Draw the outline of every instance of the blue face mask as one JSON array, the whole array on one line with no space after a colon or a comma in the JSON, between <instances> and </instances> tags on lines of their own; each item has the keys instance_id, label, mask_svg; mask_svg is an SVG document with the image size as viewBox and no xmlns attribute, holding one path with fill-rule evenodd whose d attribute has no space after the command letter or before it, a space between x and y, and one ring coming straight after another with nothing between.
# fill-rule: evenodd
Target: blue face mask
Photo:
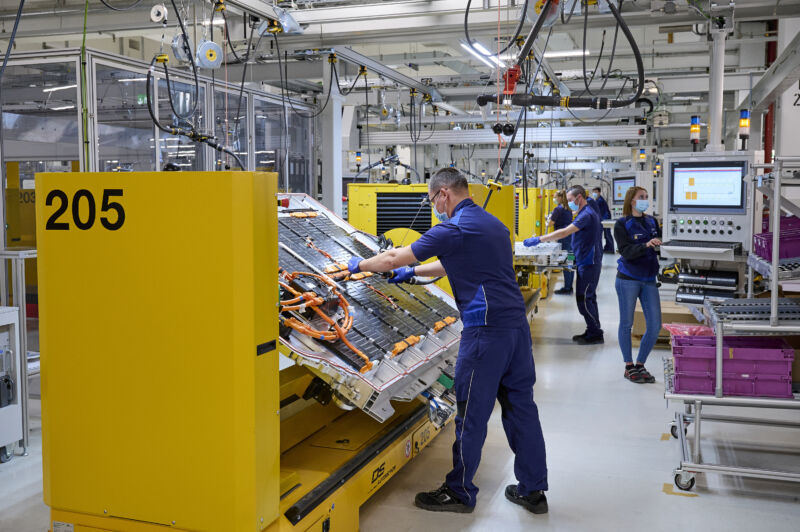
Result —
<instances>
[{"instance_id":1,"label":"blue face mask","mask_svg":"<svg viewBox=\"0 0 800 532\"><path fill-rule=\"evenodd\" d=\"M579 210L579 206L574 202L573 201L569 201L568 204L569 208L573 211L577 211Z\"/></svg>"},{"instance_id":2,"label":"blue face mask","mask_svg":"<svg viewBox=\"0 0 800 532\"><path fill-rule=\"evenodd\" d=\"M599 194L595 192L591 194L591 197L596 200L599 196Z\"/></svg>"},{"instance_id":3,"label":"blue face mask","mask_svg":"<svg viewBox=\"0 0 800 532\"><path fill-rule=\"evenodd\" d=\"M445 222L449 220L450 218L446 211L445 213L439 212L434 206L434 214L439 221L441 222Z\"/></svg>"},{"instance_id":4,"label":"blue face mask","mask_svg":"<svg viewBox=\"0 0 800 532\"><path fill-rule=\"evenodd\" d=\"M649 201L647 200L636 200L635 206L636 210L643 213L648 209L649 205Z\"/></svg>"}]
</instances>

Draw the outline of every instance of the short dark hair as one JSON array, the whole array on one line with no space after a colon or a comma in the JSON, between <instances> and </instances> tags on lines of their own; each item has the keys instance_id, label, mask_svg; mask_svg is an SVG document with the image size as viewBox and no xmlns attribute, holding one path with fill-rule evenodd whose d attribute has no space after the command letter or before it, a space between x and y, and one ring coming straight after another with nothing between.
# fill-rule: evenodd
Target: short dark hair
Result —
<instances>
[{"instance_id":1,"label":"short dark hair","mask_svg":"<svg viewBox=\"0 0 800 532\"><path fill-rule=\"evenodd\" d=\"M580 185L573 185L567 192L567 194L571 194L570 193L574 196L578 196L579 195L586 199L587 195L585 189Z\"/></svg>"},{"instance_id":2,"label":"short dark hair","mask_svg":"<svg viewBox=\"0 0 800 532\"><path fill-rule=\"evenodd\" d=\"M601 192L601 188L599 187L595 187L591 190L594 192L594 191Z\"/></svg>"},{"instance_id":3,"label":"short dark hair","mask_svg":"<svg viewBox=\"0 0 800 532\"><path fill-rule=\"evenodd\" d=\"M429 192L437 192L442 188L449 188L462 191L468 191L468 183L465 175L458 169L450 167L446 167L438 170L431 178L429 182Z\"/></svg>"}]
</instances>

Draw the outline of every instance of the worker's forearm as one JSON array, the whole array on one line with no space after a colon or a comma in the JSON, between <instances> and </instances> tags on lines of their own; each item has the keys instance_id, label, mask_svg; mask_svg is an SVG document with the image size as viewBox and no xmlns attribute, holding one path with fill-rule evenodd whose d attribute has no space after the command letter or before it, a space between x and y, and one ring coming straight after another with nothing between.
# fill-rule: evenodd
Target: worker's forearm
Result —
<instances>
[{"instance_id":1,"label":"worker's forearm","mask_svg":"<svg viewBox=\"0 0 800 532\"><path fill-rule=\"evenodd\" d=\"M423 277L436 277L445 276L446 274L445 270L440 261L434 261L436 262L420 265L415 267L415 275Z\"/></svg>"},{"instance_id":2,"label":"worker's forearm","mask_svg":"<svg viewBox=\"0 0 800 532\"><path fill-rule=\"evenodd\" d=\"M543 242L549 242L561 240L570 234L567 230L567 228L563 228L544 235L539 238Z\"/></svg>"},{"instance_id":3,"label":"worker's forearm","mask_svg":"<svg viewBox=\"0 0 800 532\"><path fill-rule=\"evenodd\" d=\"M409 265L414 262L413 255L408 258L411 260L406 260L407 253L401 253L402 248L398 249L391 249L370 258L366 259L360 262L359 267L360 271L377 272L375 273L387 272L400 267Z\"/></svg>"}]
</instances>

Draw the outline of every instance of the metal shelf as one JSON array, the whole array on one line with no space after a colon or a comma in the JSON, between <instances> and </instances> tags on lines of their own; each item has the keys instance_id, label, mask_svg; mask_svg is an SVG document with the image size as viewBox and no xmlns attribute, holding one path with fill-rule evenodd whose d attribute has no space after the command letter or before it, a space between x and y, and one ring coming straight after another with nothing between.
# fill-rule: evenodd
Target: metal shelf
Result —
<instances>
[{"instance_id":1,"label":"metal shelf","mask_svg":"<svg viewBox=\"0 0 800 532\"><path fill-rule=\"evenodd\" d=\"M779 261L777 270L778 272L778 280L781 281L800 279L800 258L790 258ZM756 255L750 255L747 260L747 264L755 271L762 275L766 279L772 278L772 263Z\"/></svg>"},{"instance_id":2,"label":"metal shelf","mask_svg":"<svg viewBox=\"0 0 800 532\"><path fill-rule=\"evenodd\" d=\"M706 302L704 309L709 321L709 325L714 328L721 326L722 332L733 333L758 333L762 335L774 334L778 335L793 334L800 335L800 300L780 297L777 301L778 319L777 323L772 323L770 317L772 307L770 299L734 299L718 303Z\"/></svg>"}]
</instances>

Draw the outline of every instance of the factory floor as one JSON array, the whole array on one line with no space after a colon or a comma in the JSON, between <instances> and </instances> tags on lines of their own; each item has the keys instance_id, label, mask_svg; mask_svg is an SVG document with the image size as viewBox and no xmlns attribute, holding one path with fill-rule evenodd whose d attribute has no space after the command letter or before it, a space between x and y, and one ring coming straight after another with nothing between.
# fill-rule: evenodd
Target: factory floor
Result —
<instances>
[{"instance_id":1,"label":"factory floor","mask_svg":"<svg viewBox=\"0 0 800 532\"><path fill-rule=\"evenodd\" d=\"M539 407L548 453L550 514L536 516L504 500L504 485L514 482L512 453L508 450L497 407L491 419L482 462L475 480L480 489L477 508L473 514L437 514L413 507L414 493L439 487L451 464L452 423L421 455L402 469L360 510L362 532L500 530L507 532L534 530L582 531L661 530L743 530L776 531L797 530L800 525L800 485L796 484L712 475L698 475L696 488L690 493L681 492L672 484L672 472L679 462L678 443L667 434L674 406L667 407L664 400L662 360L670 351L662 349L653 352L647 366L657 379L657 384L634 384L622 379L623 366L616 338L618 314L614 282L616 257L606 255L598 294L606 344L598 346L576 346L570 336L584 330L572 296L556 296L541 304L532 324L537 377L535 397ZM705 424L703 451L705 461L800 471L800 440L795 430ZM48 510L42 502L40 401L31 401L32 427L30 455L0 466L0 532L44 532L48 525ZM758 415L800 421L796 412L754 412ZM723 413L734 415L732 408Z\"/></svg>"}]
</instances>

